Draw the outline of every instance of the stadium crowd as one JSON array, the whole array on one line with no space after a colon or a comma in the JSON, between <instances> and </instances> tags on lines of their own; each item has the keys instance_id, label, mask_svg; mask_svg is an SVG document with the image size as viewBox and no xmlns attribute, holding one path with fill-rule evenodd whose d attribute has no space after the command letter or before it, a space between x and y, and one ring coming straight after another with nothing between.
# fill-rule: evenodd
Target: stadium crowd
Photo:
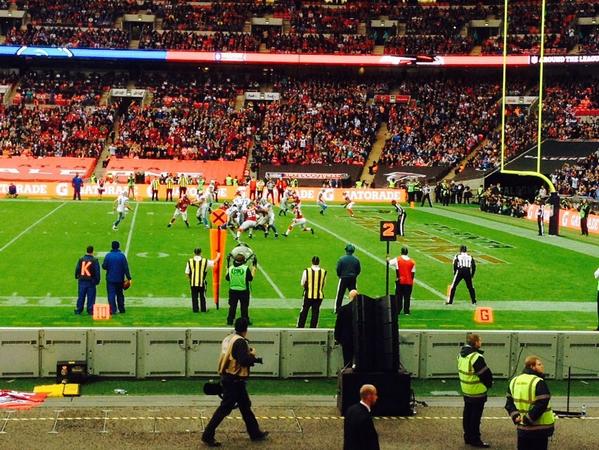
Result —
<instances>
[{"instance_id":1,"label":"stadium crowd","mask_svg":"<svg viewBox=\"0 0 599 450\"><path fill-rule=\"evenodd\" d=\"M410 102L391 106L387 125L390 136L385 145L380 163L389 166L453 166L476 147L495 127L497 113L495 104L499 94L499 87L497 83L481 81L475 86L462 79L437 79L404 82L399 91L410 96Z\"/></svg>"},{"instance_id":2,"label":"stadium crowd","mask_svg":"<svg viewBox=\"0 0 599 450\"><path fill-rule=\"evenodd\" d=\"M142 34L139 41L139 49L166 49L189 50L212 51L233 51L254 52L258 51L260 44L253 35L245 33L229 33L217 32L210 34L203 34L198 32L188 31L178 31L169 30L165 31L147 31Z\"/></svg>"},{"instance_id":3,"label":"stadium crowd","mask_svg":"<svg viewBox=\"0 0 599 450\"><path fill-rule=\"evenodd\" d=\"M5 45L31 45L57 47L110 48L129 48L129 34L123 30L104 28L83 28L61 27L45 27L35 26L28 25L25 30L21 29L13 28L6 33Z\"/></svg>"},{"instance_id":4,"label":"stadium crowd","mask_svg":"<svg viewBox=\"0 0 599 450\"><path fill-rule=\"evenodd\" d=\"M581 161L573 163L566 163L558 170L551 174L551 179L558 192L563 195L571 195L588 196L599 202L599 154L596 152Z\"/></svg>"}]
</instances>

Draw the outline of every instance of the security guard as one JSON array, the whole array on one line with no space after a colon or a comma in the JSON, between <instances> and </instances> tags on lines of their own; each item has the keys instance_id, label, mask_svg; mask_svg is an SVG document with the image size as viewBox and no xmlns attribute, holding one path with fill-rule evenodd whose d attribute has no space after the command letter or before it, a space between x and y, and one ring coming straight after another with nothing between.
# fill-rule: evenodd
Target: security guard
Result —
<instances>
[{"instance_id":1,"label":"security guard","mask_svg":"<svg viewBox=\"0 0 599 450\"><path fill-rule=\"evenodd\" d=\"M76 307L74 314L80 314L82 313L86 297L87 297L87 310L88 314L92 315L96 297L96 287L100 281L100 268L98 259L94 257L94 247L90 245L86 248L87 253L78 260L75 270L75 277L78 281L78 297Z\"/></svg>"},{"instance_id":2,"label":"security guard","mask_svg":"<svg viewBox=\"0 0 599 450\"><path fill-rule=\"evenodd\" d=\"M252 441L264 441L269 433L265 431L261 431L251 407L251 403L246 386L250 373L250 367L257 363L262 363L262 358L257 358L255 349L250 348L247 338L248 320L242 317L235 320L235 333L226 336L222 343L222 350L219 360L218 371L220 376L223 393L221 403L204 429L201 439L204 444L209 447L221 447L220 443L215 440L216 429L219 425L231 412L237 406L246 426L247 431Z\"/></svg>"},{"instance_id":3,"label":"security guard","mask_svg":"<svg viewBox=\"0 0 599 450\"><path fill-rule=\"evenodd\" d=\"M173 201L173 196L174 180L170 173L166 179L166 194L165 201Z\"/></svg>"},{"instance_id":4,"label":"security guard","mask_svg":"<svg viewBox=\"0 0 599 450\"><path fill-rule=\"evenodd\" d=\"M187 188L189 183L187 176L185 174L181 174L179 177L178 183L179 187L179 198L180 198L187 192Z\"/></svg>"},{"instance_id":5,"label":"security guard","mask_svg":"<svg viewBox=\"0 0 599 450\"><path fill-rule=\"evenodd\" d=\"M158 199L159 183L160 185L158 177L154 177L151 183L152 198L151 199L152 201L156 201L160 200Z\"/></svg>"},{"instance_id":6,"label":"security guard","mask_svg":"<svg viewBox=\"0 0 599 450\"><path fill-rule=\"evenodd\" d=\"M232 325L235 318L238 303L241 303L241 317L245 318L251 323L249 318L250 284L254 277L256 272L257 264L255 257L251 269L246 262L246 257L240 253L234 257L234 262L228 269L226 276L226 280L230 282L229 289L229 310L227 320L227 325Z\"/></svg>"},{"instance_id":7,"label":"security guard","mask_svg":"<svg viewBox=\"0 0 599 450\"><path fill-rule=\"evenodd\" d=\"M415 194L416 188L415 190L416 183L411 180L407 182L406 187L407 187L408 201L410 204L415 201Z\"/></svg>"},{"instance_id":8,"label":"security guard","mask_svg":"<svg viewBox=\"0 0 599 450\"><path fill-rule=\"evenodd\" d=\"M584 237L584 235L589 236L588 225L588 217L590 213L590 206L587 200L585 198L579 207L580 224L581 228L581 233Z\"/></svg>"},{"instance_id":9,"label":"security guard","mask_svg":"<svg viewBox=\"0 0 599 450\"><path fill-rule=\"evenodd\" d=\"M465 282L470 294L472 305L477 305L475 290L473 286L472 281L476 271L476 266L474 258L467 253L467 247L464 245L460 245L460 253L454 257L453 264L454 277L450 289L450 294L446 304L449 305L453 304L456 289L462 278Z\"/></svg>"},{"instance_id":10,"label":"security guard","mask_svg":"<svg viewBox=\"0 0 599 450\"><path fill-rule=\"evenodd\" d=\"M130 174L127 180L127 184L128 188L127 195L130 198L134 198L135 194L135 178L133 174Z\"/></svg>"},{"instance_id":11,"label":"security guard","mask_svg":"<svg viewBox=\"0 0 599 450\"><path fill-rule=\"evenodd\" d=\"M467 445L479 448L490 448L489 444L481 440L480 424L485 404L487 400L487 390L492 386L493 380L492 372L486 364L480 349L482 342L479 335L475 334L469 334L467 338L467 344L462 348L458 357L458 373L464 400L463 421L464 440Z\"/></svg>"},{"instance_id":12,"label":"security guard","mask_svg":"<svg viewBox=\"0 0 599 450\"><path fill-rule=\"evenodd\" d=\"M550 405L551 394L548 387L544 380L544 367L542 361L536 356L528 356L525 360L525 367L523 373L512 379L509 384L505 408L517 427L518 450L546 450L548 446L548 438L553 435L554 431L555 416Z\"/></svg>"},{"instance_id":13,"label":"security guard","mask_svg":"<svg viewBox=\"0 0 599 450\"><path fill-rule=\"evenodd\" d=\"M339 259L337 263L336 270L337 275L340 279L338 286L334 311L335 313L340 309L346 289L349 291L357 289L357 278L361 271L360 261L354 256L355 248L352 244L347 244L345 247L346 254Z\"/></svg>"},{"instance_id":14,"label":"security guard","mask_svg":"<svg viewBox=\"0 0 599 450\"><path fill-rule=\"evenodd\" d=\"M302 274L301 284L304 288L304 300L297 324L297 328L304 328L310 308L312 309L310 328L316 328L318 324L319 312L324 296L324 287L326 279L327 271L319 267L320 260L318 256L312 257L312 265L304 270Z\"/></svg>"},{"instance_id":15,"label":"security guard","mask_svg":"<svg viewBox=\"0 0 599 450\"><path fill-rule=\"evenodd\" d=\"M192 309L194 313L203 312L207 312L205 295L207 270L213 267L216 262L220 259L220 253L217 253L216 258L213 260L206 259L201 256L201 248L195 248L193 257L189 259L186 265L185 272L189 280L192 300ZM198 296L200 301L200 309L198 306Z\"/></svg>"}]
</instances>

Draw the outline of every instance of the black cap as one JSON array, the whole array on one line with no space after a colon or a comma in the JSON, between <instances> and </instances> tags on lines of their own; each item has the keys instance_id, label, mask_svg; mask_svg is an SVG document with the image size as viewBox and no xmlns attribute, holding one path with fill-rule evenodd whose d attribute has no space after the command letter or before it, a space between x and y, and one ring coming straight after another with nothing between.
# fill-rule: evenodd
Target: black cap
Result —
<instances>
[{"instance_id":1,"label":"black cap","mask_svg":"<svg viewBox=\"0 0 599 450\"><path fill-rule=\"evenodd\" d=\"M117 241L112 241L112 249L115 250L120 248L120 243Z\"/></svg>"},{"instance_id":2,"label":"black cap","mask_svg":"<svg viewBox=\"0 0 599 450\"><path fill-rule=\"evenodd\" d=\"M349 254L353 254L355 251L355 247L350 243L345 246L345 251Z\"/></svg>"},{"instance_id":3,"label":"black cap","mask_svg":"<svg viewBox=\"0 0 599 450\"><path fill-rule=\"evenodd\" d=\"M243 317L238 317L240 318L237 318L234 324L235 331L238 333L242 333L247 331L248 329L249 322L247 318Z\"/></svg>"},{"instance_id":4,"label":"black cap","mask_svg":"<svg viewBox=\"0 0 599 450\"><path fill-rule=\"evenodd\" d=\"M460 248L460 252L467 252L467 248L466 245L461 245Z\"/></svg>"}]
</instances>

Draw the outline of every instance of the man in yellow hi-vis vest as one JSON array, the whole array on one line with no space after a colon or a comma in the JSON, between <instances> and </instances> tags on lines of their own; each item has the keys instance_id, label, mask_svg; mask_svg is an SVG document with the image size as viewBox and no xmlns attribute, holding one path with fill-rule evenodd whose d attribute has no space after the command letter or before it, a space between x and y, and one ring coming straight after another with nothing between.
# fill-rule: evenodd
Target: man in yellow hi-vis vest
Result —
<instances>
[{"instance_id":1,"label":"man in yellow hi-vis vest","mask_svg":"<svg viewBox=\"0 0 599 450\"><path fill-rule=\"evenodd\" d=\"M304 300L297 324L297 328L304 328L309 310L312 309L310 328L316 328L318 324L319 314L320 307L324 298L324 287L326 279L327 271L319 267L320 260L318 256L312 257L312 265L303 271L301 281L301 285L304 289Z\"/></svg>"},{"instance_id":2,"label":"man in yellow hi-vis vest","mask_svg":"<svg viewBox=\"0 0 599 450\"><path fill-rule=\"evenodd\" d=\"M467 338L467 344L462 348L458 357L458 371L461 388L464 399L463 422L464 439L465 443L471 446L479 448L487 448L491 446L488 443L481 441L480 424L484 408L487 398L487 390L492 386L493 380L493 376L491 371L486 364L480 349L482 342L480 336L476 334L469 334Z\"/></svg>"},{"instance_id":3,"label":"man in yellow hi-vis vest","mask_svg":"<svg viewBox=\"0 0 599 450\"><path fill-rule=\"evenodd\" d=\"M193 257L187 261L185 271L190 283L192 302L192 309L194 313L203 312L207 312L205 294L207 273L208 269L214 267L214 265L220 258L220 253L217 253L215 260L210 260L201 256L201 248L195 248ZM198 296L201 303L198 306Z\"/></svg>"},{"instance_id":4,"label":"man in yellow hi-vis vest","mask_svg":"<svg viewBox=\"0 0 599 450\"><path fill-rule=\"evenodd\" d=\"M237 406L246 426L247 431L252 441L264 441L269 433L260 429L255 416L251 409L251 402L247 391L246 384L250 374L250 367L257 363L262 364L262 358L256 357L256 350L250 347L247 339L248 321L244 316L235 320L235 333L226 336L222 343L218 369L221 378L222 392L222 401L204 430L201 439L204 444L209 447L218 447L222 445L215 440L215 432L220 423L230 414L233 409Z\"/></svg>"},{"instance_id":5,"label":"man in yellow hi-vis vest","mask_svg":"<svg viewBox=\"0 0 599 450\"><path fill-rule=\"evenodd\" d=\"M550 404L551 395L548 387L544 380L544 366L540 358L536 356L528 356L525 360L525 367L522 374L515 377L510 381L505 408L517 427L518 445L518 450L546 450L548 446L548 438L554 434L555 417Z\"/></svg>"}]
</instances>

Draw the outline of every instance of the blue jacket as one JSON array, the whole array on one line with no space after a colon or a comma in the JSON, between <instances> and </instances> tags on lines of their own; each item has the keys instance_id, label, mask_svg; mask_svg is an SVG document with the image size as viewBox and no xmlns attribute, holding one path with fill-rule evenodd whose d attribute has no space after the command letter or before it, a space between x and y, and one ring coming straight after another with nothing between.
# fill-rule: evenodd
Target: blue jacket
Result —
<instances>
[{"instance_id":1,"label":"blue jacket","mask_svg":"<svg viewBox=\"0 0 599 450\"><path fill-rule=\"evenodd\" d=\"M107 271L107 276L106 278L107 282L114 282L118 283L123 282L125 277L130 280L132 279L130 274L127 260L125 255L118 249L116 250L111 250L106 256L101 267Z\"/></svg>"},{"instance_id":2,"label":"blue jacket","mask_svg":"<svg viewBox=\"0 0 599 450\"><path fill-rule=\"evenodd\" d=\"M75 269L75 278L81 281L85 281L87 282L92 281L97 286L100 282L100 277L101 277L99 264L98 259L90 255L85 255L79 259Z\"/></svg>"}]
</instances>

